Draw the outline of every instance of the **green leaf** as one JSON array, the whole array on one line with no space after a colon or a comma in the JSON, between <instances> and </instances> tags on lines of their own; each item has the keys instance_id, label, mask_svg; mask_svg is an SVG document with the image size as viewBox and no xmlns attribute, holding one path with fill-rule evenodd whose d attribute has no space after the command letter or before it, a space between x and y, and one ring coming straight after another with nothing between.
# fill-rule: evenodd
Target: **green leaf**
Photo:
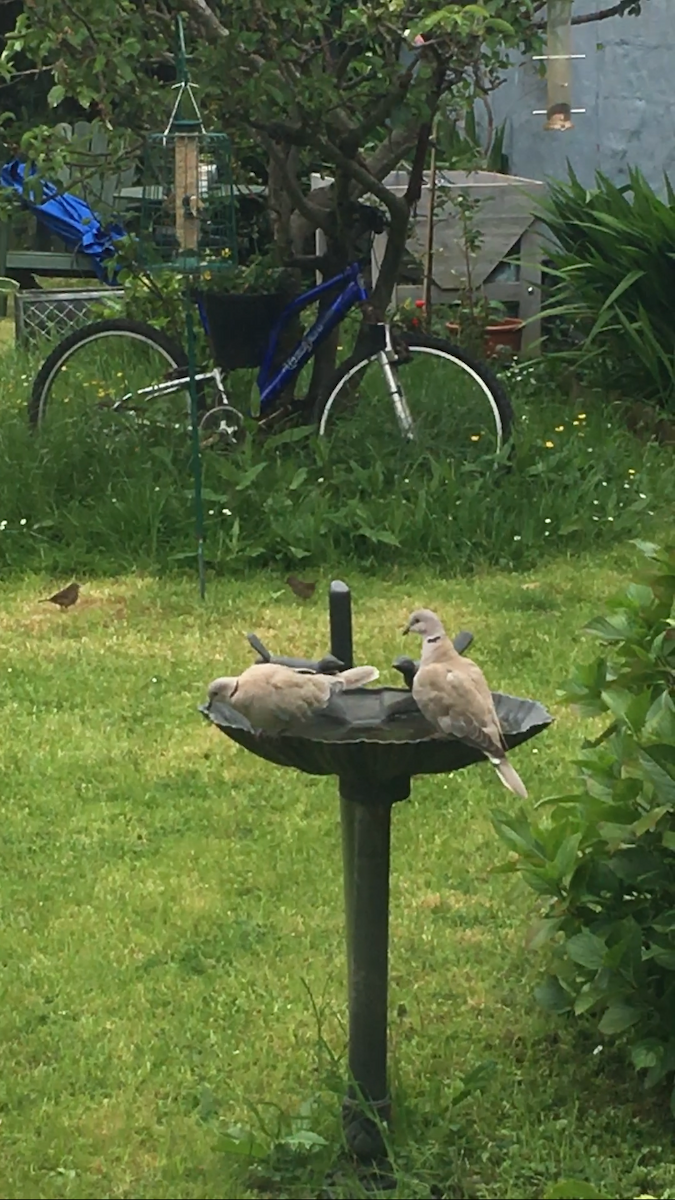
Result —
<instances>
[{"instance_id":1,"label":"green leaf","mask_svg":"<svg viewBox=\"0 0 675 1200\"><path fill-rule=\"evenodd\" d=\"M659 799L671 807L675 807L675 747L661 744L641 748L639 752L639 760L645 774L652 784Z\"/></svg>"},{"instance_id":2,"label":"green leaf","mask_svg":"<svg viewBox=\"0 0 675 1200\"><path fill-rule=\"evenodd\" d=\"M256 464L243 473L236 486L236 491L243 491L250 487L251 485L268 465L266 461L264 461Z\"/></svg>"},{"instance_id":3,"label":"green leaf","mask_svg":"<svg viewBox=\"0 0 675 1200\"><path fill-rule=\"evenodd\" d=\"M571 1011L572 1001L569 993L565 990L556 976L548 975L543 982L534 989L534 997L539 1005L549 1011L559 1014Z\"/></svg>"},{"instance_id":4,"label":"green leaf","mask_svg":"<svg viewBox=\"0 0 675 1200\"><path fill-rule=\"evenodd\" d=\"M575 868L578 860L578 850L582 835L581 830L566 837L560 846L556 854L553 865L560 880L565 880L571 875Z\"/></svg>"},{"instance_id":5,"label":"green leaf","mask_svg":"<svg viewBox=\"0 0 675 1200\"><path fill-rule=\"evenodd\" d=\"M60 84L56 84L48 91L47 101L50 108L55 108L61 103L65 96L65 87Z\"/></svg>"},{"instance_id":6,"label":"green leaf","mask_svg":"<svg viewBox=\"0 0 675 1200\"><path fill-rule=\"evenodd\" d=\"M452 1097L451 1103L454 1108L473 1094L481 1092L489 1082L496 1074L497 1065L494 1060L486 1060L468 1072L463 1075L460 1088Z\"/></svg>"},{"instance_id":7,"label":"green leaf","mask_svg":"<svg viewBox=\"0 0 675 1200\"><path fill-rule=\"evenodd\" d=\"M491 819L495 830L505 843L513 850L531 859L533 856L544 864L546 860L541 844L535 839L529 819L522 808L513 816L501 810L492 810Z\"/></svg>"},{"instance_id":8,"label":"green leaf","mask_svg":"<svg viewBox=\"0 0 675 1200\"><path fill-rule=\"evenodd\" d=\"M622 1032L640 1020L642 1012L624 1001L619 1001L607 1008L599 1025L600 1032L608 1035L617 1034Z\"/></svg>"},{"instance_id":9,"label":"green leaf","mask_svg":"<svg viewBox=\"0 0 675 1200\"><path fill-rule=\"evenodd\" d=\"M626 706L624 714L626 720L635 734L639 734L642 730L647 719L650 710L652 706L652 694L651 689L645 689L637 695L632 695L630 702Z\"/></svg>"},{"instance_id":10,"label":"green leaf","mask_svg":"<svg viewBox=\"0 0 675 1200\"><path fill-rule=\"evenodd\" d=\"M656 544L639 539L632 539L631 544L652 560L658 561L661 553L661 548Z\"/></svg>"},{"instance_id":11,"label":"green leaf","mask_svg":"<svg viewBox=\"0 0 675 1200\"><path fill-rule=\"evenodd\" d=\"M531 951L537 950L547 943L553 938L560 928L562 922L562 918L542 918L533 925L526 935L525 942L526 948Z\"/></svg>"},{"instance_id":12,"label":"green leaf","mask_svg":"<svg viewBox=\"0 0 675 1200\"><path fill-rule=\"evenodd\" d=\"M606 943L587 929L575 935L568 940L565 947L569 956L573 961L590 970L597 971L602 967L607 951Z\"/></svg>"},{"instance_id":13,"label":"green leaf","mask_svg":"<svg viewBox=\"0 0 675 1200\"><path fill-rule=\"evenodd\" d=\"M293 1149L301 1149L314 1150L328 1145L326 1139L309 1129L300 1129L281 1138L278 1144Z\"/></svg>"},{"instance_id":14,"label":"green leaf","mask_svg":"<svg viewBox=\"0 0 675 1200\"><path fill-rule=\"evenodd\" d=\"M308 475L308 471L306 467L301 467L296 471L290 484L289 485L289 490L291 491L295 490L304 483Z\"/></svg>"},{"instance_id":15,"label":"green leaf","mask_svg":"<svg viewBox=\"0 0 675 1200\"><path fill-rule=\"evenodd\" d=\"M217 1143L218 1149L225 1153L248 1158L262 1158L269 1152L269 1148L250 1130L239 1126L233 1126L228 1129L223 1137L219 1138Z\"/></svg>"},{"instance_id":16,"label":"green leaf","mask_svg":"<svg viewBox=\"0 0 675 1200\"><path fill-rule=\"evenodd\" d=\"M647 1069L651 1069L659 1063L662 1055L662 1048L660 1044L653 1039L634 1044L631 1048L630 1052L632 1061L636 1070Z\"/></svg>"},{"instance_id":17,"label":"green leaf","mask_svg":"<svg viewBox=\"0 0 675 1200\"><path fill-rule=\"evenodd\" d=\"M598 617L593 619L582 628L584 632L598 637L605 642L615 642L624 641L636 632L632 623L625 614L617 614L614 618Z\"/></svg>"},{"instance_id":18,"label":"green leaf","mask_svg":"<svg viewBox=\"0 0 675 1200\"><path fill-rule=\"evenodd\" d=\"M641 837L644 833L653 831L659 822L670 810L670 806L660 806L651 810L635 822L632 828L636 837Z\"/></svg>"}]
</instances>

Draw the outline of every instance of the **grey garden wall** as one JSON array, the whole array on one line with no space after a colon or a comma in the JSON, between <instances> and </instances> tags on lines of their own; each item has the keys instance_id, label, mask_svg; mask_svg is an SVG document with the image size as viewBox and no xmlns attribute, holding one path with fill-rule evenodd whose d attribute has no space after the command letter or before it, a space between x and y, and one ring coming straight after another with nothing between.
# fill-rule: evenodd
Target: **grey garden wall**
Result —
<instances>
[{"instance_id":1,"label":"grey garden wall","mask_svg":"<svg viewBox=\"0 0 675 1200\"><path fill-rule=\"evenodd\" d=\"M653 186L662 191L664 170L675 185L675 0L645 0L641 18L615 18L573 29L573 51L588 56L572 63L572 106L587 109L586 114L575 116L575 128L564 133L544 131L544 117L532 115L532 110L546 108L546 85L531 62L519 62L493 98L494 119L507 122L506 148L512 174L537 179L565 176L568 157L584 185L591 185L597 168L618 183L626 181L628 166L638 166ZM603 0L575 0L574 13L592 12L607 5Z\"/></svg>"}]
</instances>

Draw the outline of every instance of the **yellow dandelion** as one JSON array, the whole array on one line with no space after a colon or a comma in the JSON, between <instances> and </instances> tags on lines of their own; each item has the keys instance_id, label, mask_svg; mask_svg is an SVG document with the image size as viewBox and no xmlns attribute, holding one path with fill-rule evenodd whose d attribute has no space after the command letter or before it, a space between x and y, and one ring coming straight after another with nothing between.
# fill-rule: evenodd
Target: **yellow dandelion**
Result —
<instances>
[{"instance_id":1,"label":"yellow dandelion","mask_svg":"<svg viewBox=\"0 0 675 1200\"><path fill-rule=\"evenodd\" d=\"M577 415L579 420L581 421L586 419L586 414L584 413L578 413Z\"/></svg>"},{"instance_id":2,"label":"yellow dandelion","mask_svg":"<svg viewBox=\"0 0 675 1200\"><path fill-rule=\"evenodd\" d=\"M544 444L546 448L554 448L554 442L550 440L549 440L544 443Z\"/></svg>"},{"instance_id":3,"label":"yellow dandelion","mask_svg":"<svg viewBox=\"0 0 675 1200\"><path fill-rule=\"evenodd\" d=\"M560 425L556 427L555 428L555 432L560 432L564 431L564 425Z\"/></svg>"},{"instance_id":4,"label":"yellow dandelion","mask_svg":"<svg viewBox=\"0 0 675 1200\"><path fill-rule=\"evenodd\" d=\"M473 436L472 434L470 439L472 442L476 442L480 440L481 435L479 434L474 434Z\"/></svg>"},{"instance_id":5,"label":"yellow dandelion","mask_svg":"<svg viewBox=\"0 0 675 1200\"><path fill-rule=\"evenodd\" d=\"M628 475L633 476L636 474L636 470L634 469L628 469Z\"/></svg>"},{"instance_id":6,"label":"yellow dandelion","mask_svg":"<svg viewBox=\"0 0 675 1200\"><path fill-rule=\"evenodd\" d=\"M573 426L579 426L580 422L577 420L575 420L572 422Z\"/></svg>"}]
</instances>

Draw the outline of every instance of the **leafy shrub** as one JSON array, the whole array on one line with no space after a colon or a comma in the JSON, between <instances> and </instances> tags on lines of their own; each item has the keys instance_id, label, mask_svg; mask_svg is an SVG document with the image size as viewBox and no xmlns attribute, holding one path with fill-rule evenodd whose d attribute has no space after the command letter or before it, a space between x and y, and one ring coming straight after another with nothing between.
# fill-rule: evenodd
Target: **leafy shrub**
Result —
<instances>
[{"instance_id":1,"label":"leafy shrub","mask_svg":"<svg viewBox=\"0 0 675 1200\"><path fill-rule=\"evenodd\" d=\"M185 339L185 283L180 273L169 269L150 273L124 269L120 274L119 281L123 287L123 296L111 295L100 300L93 313L94 319L105 319L115 317L125 317L150 324L166 332L181 345Z\"/></svg>"},{"instance_id":2,"label":"leafy shrub","mask_svg":"<svg viewBox=\"0 0 675 1200\"><path fill-rule=\"evenodd\" d=\"M552 972L536 992L541 1004L558 1013L589 1014L604 1036L623 1035L636 1069L646 1072L646 1084L653 1086L675 1071L675 551L637 542L652 564L643 581L631 584L623 597L611 606L609 615L593 619L585 631L601 640L603 653L578 669L565 688L564 699L589 717L607 714L612 722L580 753L580 790L543 802L551 807L547 820L530 819L522 809L515 818L495 812L495 827L514 854L501 870L518 871L543 900L543 917L532 935L535 947L551 942Z\"/></svg>"},{"instance_id":3,"label":"leafy shrub","mask_svg":"<svg viewBox=\"0 0 675 1200\"><path fill-rule=\"evenodd\" d=\"M542 216L554 241L549 251L554 283L547 314L574 322L586 339L573 353L580 360L597 359L613 387L620 381L624 395L675 409L675 325L672 319L672 297L675 291L675 193L666 179L667 198L661 201L638 170L631 170L629 183L619 188L598 172L594 191L585 190L570 167L568 183L554 183L542 207Z\"/></svg>"}]
</instances>

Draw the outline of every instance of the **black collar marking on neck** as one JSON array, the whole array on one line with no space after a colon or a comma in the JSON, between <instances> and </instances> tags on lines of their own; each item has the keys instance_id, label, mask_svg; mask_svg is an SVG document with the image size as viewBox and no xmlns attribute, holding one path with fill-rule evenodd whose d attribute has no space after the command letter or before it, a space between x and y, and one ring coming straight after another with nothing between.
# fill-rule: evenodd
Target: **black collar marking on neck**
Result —
<instances>
[{"instance_id":1,"label":"black collar marking on neck","mask_svg":"<svg viewBox=\"0 0 675 1200\"><path fill-rule=\"evenodd\" d=\"M427 643L435 643L440 641L442 635L436 635L432 637L428 637L425 639Z\"/></svg>"}]
</instances>

